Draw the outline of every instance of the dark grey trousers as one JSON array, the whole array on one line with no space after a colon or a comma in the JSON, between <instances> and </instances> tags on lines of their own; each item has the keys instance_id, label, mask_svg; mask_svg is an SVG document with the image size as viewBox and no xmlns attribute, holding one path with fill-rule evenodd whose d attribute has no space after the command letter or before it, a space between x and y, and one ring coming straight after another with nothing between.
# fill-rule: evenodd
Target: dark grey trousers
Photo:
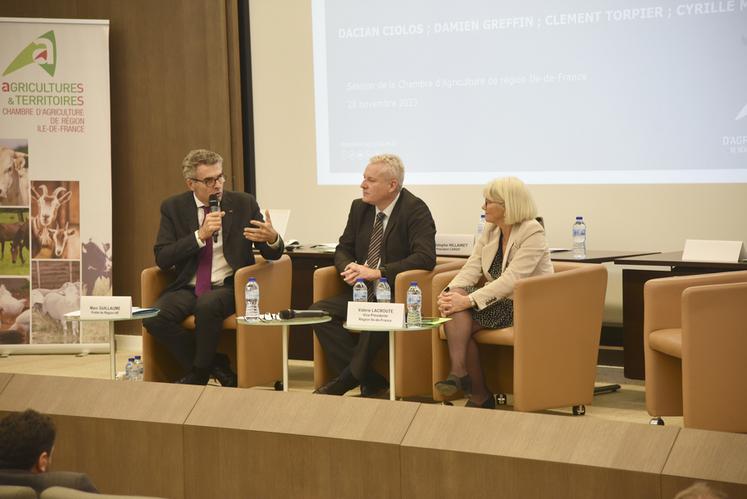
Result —
<instances>
[{"instance_id":1,"label":"dark grey trousers","mask_svg":"<svg viewBox=\"0 0 747 499\"><path fill-rule=\"evenodd\" d=\"M339 375L348 366L354 377L360 382L365 384L371 369L371 364L376 354L388 342L388 335L384 332L365 332L356 333L346 330L342 325L347 315L347 303L352 300L352 288L347 293L336 296L314 303L310 309L326 310L333 318L330 322L315 325L314 330L324 350L328 363L335 373Z\"/></svg>"}]
</instances>

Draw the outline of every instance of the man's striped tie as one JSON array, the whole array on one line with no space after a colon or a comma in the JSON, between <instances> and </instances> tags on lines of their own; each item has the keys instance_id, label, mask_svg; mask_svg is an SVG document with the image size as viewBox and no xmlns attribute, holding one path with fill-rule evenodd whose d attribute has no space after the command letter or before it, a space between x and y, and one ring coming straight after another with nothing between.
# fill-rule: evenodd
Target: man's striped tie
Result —
<instances>
[{"instance_id":1,"label":"man's striped tie","mask_svg":"<svg viewBox=\"0 0 747 499\"><path fill-rule=\"evenodd\" d=\"M386 216L383 212L379 212L376 217L371 236L366 264L370 268L374 269L379 267L380 256L383 239L383 221ZM372 302L375 295L375 282L368 282L368 300Z\"/></svg>"}]
</instances>

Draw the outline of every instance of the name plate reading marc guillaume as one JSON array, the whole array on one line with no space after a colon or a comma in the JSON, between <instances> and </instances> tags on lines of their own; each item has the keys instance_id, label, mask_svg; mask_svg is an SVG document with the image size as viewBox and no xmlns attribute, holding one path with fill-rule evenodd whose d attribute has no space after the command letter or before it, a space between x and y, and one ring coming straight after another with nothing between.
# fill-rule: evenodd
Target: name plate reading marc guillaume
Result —
<instances>
[{"instance_id":1,"label":"name plate reading marc guillaume","mask_svg":"<svg viewBox=\"0 0 747 499\"><path fill-rule=\"evenodd\" d=\"M106 320L131 318L132 298L129 296L82 296L80 300L81 309L79 314L81 319L97 319Z\"/></svg>"},{"instance_id":2,"label":"name plate reading marc guillaume","mask_svg":"<svg viewBox=\"0 0 747 499\"><path fill-rule=\"evenodd\" d=\"M400 303L382 303L360 302L348 302L348 307L347 326L350 328L360 328L364 330L368 327L374 327L377 329L400 329L404 327L405 309L404 304Z\"/></svg>"}]
</instances>

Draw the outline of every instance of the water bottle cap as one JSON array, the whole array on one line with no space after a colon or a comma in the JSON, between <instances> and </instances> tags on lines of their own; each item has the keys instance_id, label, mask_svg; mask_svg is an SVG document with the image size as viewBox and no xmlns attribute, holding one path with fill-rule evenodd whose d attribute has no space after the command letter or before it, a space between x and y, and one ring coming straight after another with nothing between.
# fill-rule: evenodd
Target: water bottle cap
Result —
<instances>
[{"instance_id":1,"label":"water bottle cap","mask_svg":"<svg viewBox=\"0 0 747 499\"><path fill-rule=\"evenodd\" d=\"M485 213L481 213L480 218L483 219L487 216L486 215Z\"/></svg>"},{"instance_id":2,"label":"water bottle cap","mask_svg":"<svg viewBox=\"0 0 747 499\"><path fill-rule=\"evenodd\" d=\"M583 220L583 216L576 216L576 220Z\"/></svg>"},{"instance_id":3,"label":"water bottle cap","mask_svg":"<svg viewBox=\"0 0 747 499\"><path fill-rule=\"evenodd\" d=\"M141 355L136 355L135 358L136 360L141 359Z\"/></svg>"},{"instance_id":4,"label":"water bottle cap","mask_svg":"<svg viewBox=\"0 0 747 499\"><path fill-rule=\"evenodd\" d=\"M387 282L387 278L385 277L381 277L380 280L380 282Z\"/></svg>"},{"instance_id":5,"label":"water bottle cap","mask_svg":"<svg viewBox=\"0 0 747 499\"><path fill-rule=\"evenodd\" d=\"M364 279L362 278L358 278L357 277L356 282L364 282Z\"/></svg>"},{"instance_id":6,"label":"water bottle cap","mask_svg":"<svg viewBox=\"0 0 747 499\"><path fill-rule=\"evenodd\" d=\"M248 282L256 282L256 278L252 277L251 276L248 280Z\"/></svg>"},{"instance_id":7,"label":"water bottle cap","mask_svg":"<svg viewBox=\"0 0 747 499\"><path fill-rule=\"evenodd\" d=\"M129 360L130 361L134 361L135 360L134 357L129 357L128 361Z\"/></svg>"},{"instance_id":8,"label":"water bottle cap","mask_svg":"<svg viewBox=\"0 0 747 499\"><path fill-rule=\"evenodd\" d=\"M410 284L410 286L417 286L417 281L412 281Z\"/></svg>"}]
</instances>

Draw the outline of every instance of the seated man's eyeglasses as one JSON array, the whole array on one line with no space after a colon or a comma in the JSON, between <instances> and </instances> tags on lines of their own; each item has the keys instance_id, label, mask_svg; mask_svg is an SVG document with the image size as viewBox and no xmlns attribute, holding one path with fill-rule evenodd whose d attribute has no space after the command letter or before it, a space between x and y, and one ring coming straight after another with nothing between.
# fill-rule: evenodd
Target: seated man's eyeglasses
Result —
<instances>
[{"instance_id":1,"label":"seated man's eyeglasses","mask_svg":"<svg viewBox=\"0 0 747 499\"><path fill-rule=\"evenodd\" d=\"M210 188L214 187L218 182L222 183L226 181L225 175L221 173L221 174L216 177L210 177L203 179L193 178L189 179L196 182L204 183L203 184Z\"/></svg>"}]
</instances>

